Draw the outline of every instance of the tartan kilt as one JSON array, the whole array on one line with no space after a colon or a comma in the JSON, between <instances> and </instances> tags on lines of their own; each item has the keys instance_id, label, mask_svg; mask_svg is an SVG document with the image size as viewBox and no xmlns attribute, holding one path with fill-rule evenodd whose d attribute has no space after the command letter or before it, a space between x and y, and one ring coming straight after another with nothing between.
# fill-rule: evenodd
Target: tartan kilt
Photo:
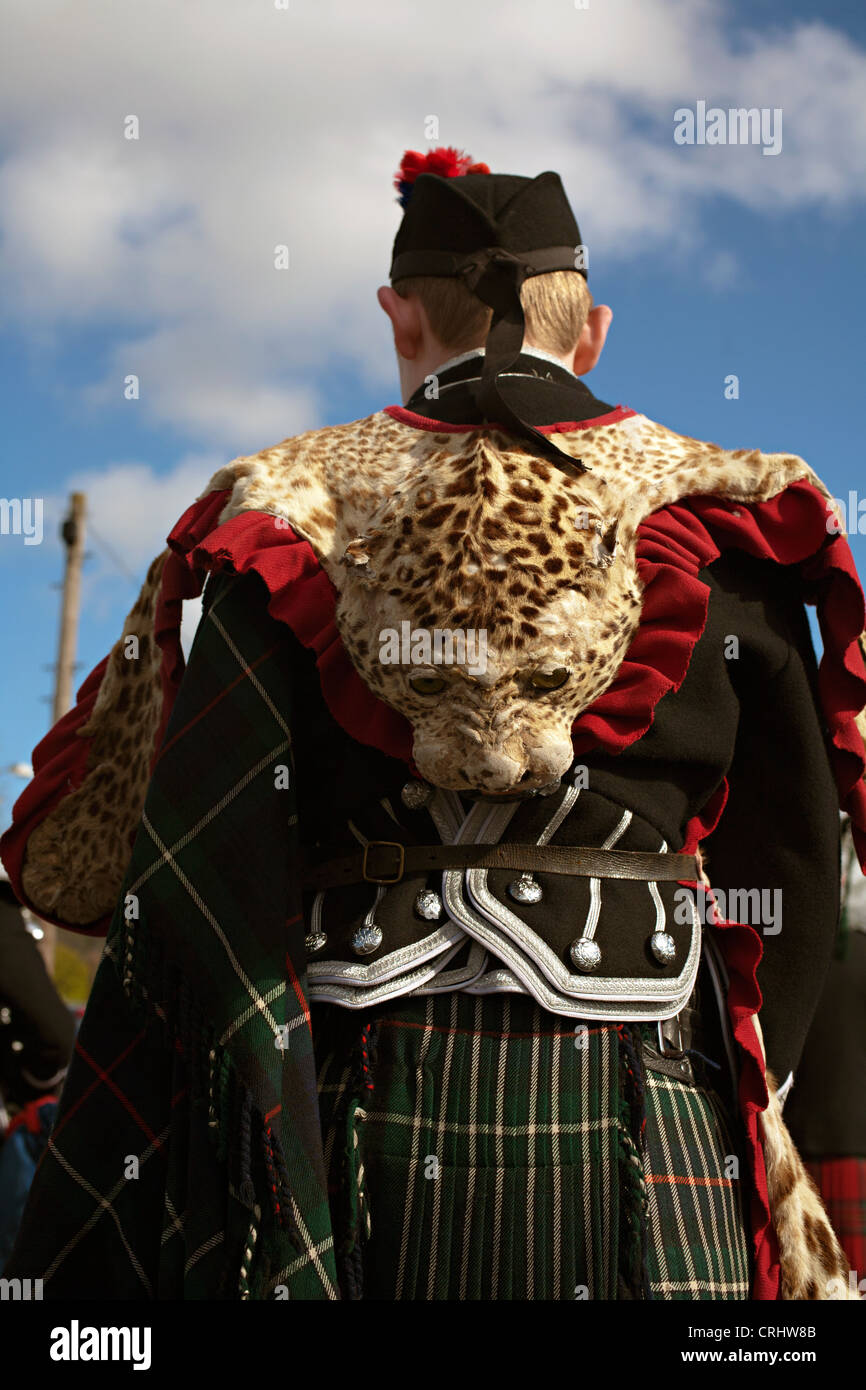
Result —
<instances>
[{"instance_id":1,"label":"tartan kilt","mask_svg":"<svg viewBox=\"0 0 866 1390\"><path fill-rule=\"evenodd\" d=\"M343 1297L387 1300L749 1299L749 1244L728 1116L717 1093L645 1070L639 1060L640 1028L581 1023L548 1013L526 996L453 994L402 999L377 1016L313 1004L313 1027L329 1197Z\"/></svg>"},{"instance_id":2,"label":"tartan kilt","mask_svg":"<svg viewBox=\"0 0 866 1390\"><path fill-rule=\"evenodd\" d=\"M866 1278L866 1159L858 1157L830 1157L832 1158L804 1160L805 1166L815 1182L827 1211L830 1222L848 1259L851 1269L856 1272L858 1280Z\"/></svg>"}]
</instances>

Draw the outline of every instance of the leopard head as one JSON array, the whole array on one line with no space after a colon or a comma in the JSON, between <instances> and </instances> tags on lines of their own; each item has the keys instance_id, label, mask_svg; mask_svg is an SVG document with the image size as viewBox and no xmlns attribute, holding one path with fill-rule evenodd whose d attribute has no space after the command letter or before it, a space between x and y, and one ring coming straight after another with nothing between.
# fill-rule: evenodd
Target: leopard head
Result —
<instances>
[{"instance_id":1,"label":"leopard head","mask_svg":"<svg viewBox=\"0 0 866 1390\"><path fill-rule=\"evenodd\" d=\"M468 464L397 488L366 531L348 544L341 556L345 574L335 618L346 649L370 690L409 720L414 733L414 760L420 775L436 786L491 795L529 794L556 784L572 763L571 724L613 680L640 619L640 591L634 565L633 533L615 515L605 514L581 491L580 483L524 453L518 462L474 471Z\"/></svg>"}]
</instances>

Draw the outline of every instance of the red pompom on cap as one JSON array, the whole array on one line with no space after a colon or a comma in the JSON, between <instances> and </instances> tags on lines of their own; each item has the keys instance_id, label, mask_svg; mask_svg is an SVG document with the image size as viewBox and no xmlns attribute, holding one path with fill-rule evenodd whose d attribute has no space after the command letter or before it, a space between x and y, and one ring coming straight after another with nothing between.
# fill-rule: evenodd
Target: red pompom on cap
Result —
<instances>
[{"instance_id":1,"label":"red pompom on cap","mask_svg":"<svg viewBox=\"0 0 866 1390\"><path fill-rule=\"evenodd\" d=\"M394 186L398 193L398 200L405 209L409 201L415 180L421 173L430 173L445 177L456 177L468 174L490 174L489 166L484 163L474 163L469 155L452 147L439 147L425 154L411 150L405 151L400 167L394 177Z\"/></svg>"}]
</instances>

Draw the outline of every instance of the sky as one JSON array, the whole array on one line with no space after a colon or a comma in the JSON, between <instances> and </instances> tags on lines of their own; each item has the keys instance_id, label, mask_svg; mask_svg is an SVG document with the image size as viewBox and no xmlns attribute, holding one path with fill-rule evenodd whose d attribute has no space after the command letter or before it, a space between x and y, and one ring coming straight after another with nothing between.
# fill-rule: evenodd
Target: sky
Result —
<instances>
[{"instance_id":1,"label":"sky","mask_svg":"<svg viewBox=\"0 0 866 1390\"><path fill-rule=\"evenodd\" d=\"M24 783L7 769L28 759L49 726L63 556L57 530L72 489L87 493L88 526L76 687L116 641L145 571L174 523L222 464L307 429L360 417L400 400L389 326L376 301L400 217L391 180L404 150L452 144L501 173L560 172L589 251L589 288L615 315L602 360L586 381L601 399L630 406L678 431L730 447L799 453L839 498L865 488L862 438L854 418L863 398L864 202L866 195L866 6L850 0L541 0L409 5L403 0L183 0L6 1L0 80L0 498L43 498L43 542L0 533L0 825ZM765 155L761 145L676 143L677 110L765 109L782 147ZM862 573L866 568L864 536L850 537ZM288 269L275 268L275 247L288 247ZM139 378L138 399L124 397L127 377ZM739 398L725 396L730 375L738 378Z\"/></svg>"}]
</instances>

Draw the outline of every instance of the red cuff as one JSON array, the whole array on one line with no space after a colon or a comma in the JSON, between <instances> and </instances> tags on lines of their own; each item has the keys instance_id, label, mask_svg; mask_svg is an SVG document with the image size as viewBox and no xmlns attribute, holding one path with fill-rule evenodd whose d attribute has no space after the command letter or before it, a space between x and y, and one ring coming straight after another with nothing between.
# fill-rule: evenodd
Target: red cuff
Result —
<instances>
[{"instance_id":1,"label":"red cuff","mask_svg":"<svg viewBox=\"0 0 866 1390\"><path fill-rule=\"evenodd\" d=\"M12 887L18 899L45 921L89 935L104 935L108 925L108 917L83 928L48 915L36 907L25 894L21 879L26 844L31 833L57 806L66 795L80 786L85 776L90 744L88 737L78 737L77 732L91 717L108 660L107 655L90 673L77 693L76 704L53 727L33 751L34 775L15 803L12 814L12 824L0 838L0 857L8 873Z\"/></svg>"}]
</instances>

